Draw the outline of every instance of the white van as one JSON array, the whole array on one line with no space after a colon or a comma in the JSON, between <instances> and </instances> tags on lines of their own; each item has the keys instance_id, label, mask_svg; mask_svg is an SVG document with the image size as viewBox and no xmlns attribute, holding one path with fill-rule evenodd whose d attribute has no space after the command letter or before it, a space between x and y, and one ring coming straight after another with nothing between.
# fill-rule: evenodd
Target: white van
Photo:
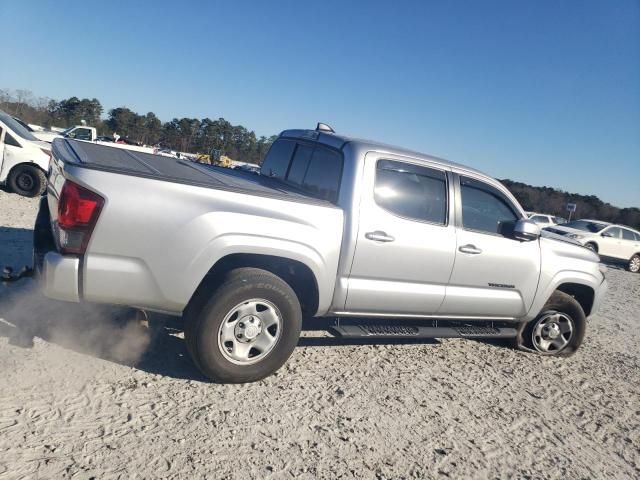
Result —
<instances>
[{"instance_id":1,"label":"white van","mask_svg":"<svg viewBox=\"0 0 640 480\"><path fill-rule=\"evenodd\" d=\"M12 191L23 196L34 197L43 193L46 188L46 175L48 170L51 153L51 145L38 139L9 115L0 110L0 185L6 185Z\"/></svg>"}]
</instances>

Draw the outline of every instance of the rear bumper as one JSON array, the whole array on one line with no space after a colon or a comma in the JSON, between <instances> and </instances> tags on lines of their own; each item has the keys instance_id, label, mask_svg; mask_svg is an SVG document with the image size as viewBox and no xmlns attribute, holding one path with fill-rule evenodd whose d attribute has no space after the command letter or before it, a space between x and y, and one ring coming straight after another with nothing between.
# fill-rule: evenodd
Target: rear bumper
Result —
<instances>
[{"instance_id":1,"label":"rear bumper","mask_svg":"<svg viewBox=\"0 0 640 480\"><path fill-rule=\"evenodd\" d=\"M33 268L45 296L53 299L74 302L80 302L79 282L80 278L80 258L72 256L64 256L57 252L51 229L49 210L46 196L42 196L34 229L33 250Z\"/></svg>"},{"instance_id":2,"label":"rear bumper","mask_svg":"<svg viewBox=\"0 0 640 480\"><path fill-rule=\"evenodd\" d=\"M80 302L79 279L80 262L79 258L64 256L56 252L47 252L44 256L40 278L43 292L46 296L53 299L74 302Z\"/></svg>"}]
</instances>

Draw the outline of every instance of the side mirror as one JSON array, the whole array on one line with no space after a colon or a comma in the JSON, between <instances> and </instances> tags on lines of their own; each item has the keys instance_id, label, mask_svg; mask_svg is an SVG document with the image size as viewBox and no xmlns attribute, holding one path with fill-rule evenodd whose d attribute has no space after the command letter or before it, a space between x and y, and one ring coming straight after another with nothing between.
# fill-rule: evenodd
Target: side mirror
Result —
<instances>
[{"instance_id":1,"label":"side mirror","mask_svg":"<svg viewBox=\"0 0 640 480\"><path fill-rule=\"evenodd\" d=\"M525 241L530 241L538 239L540 237L541 233L540 227L535 223L528 219L519 219L516 223L514 228L513 235L516 240Z\"/></svg>"},{"instance_id":2,"label":"side mirror","mask_svg":"<svg viewBox=\"0 0 640 480\"><path fill-rule=\"evenodd\" d=\"M614 236L609 232L604 232L600 235L603 237L607 237L611 238Z\"/></svg>"}]
</instances>

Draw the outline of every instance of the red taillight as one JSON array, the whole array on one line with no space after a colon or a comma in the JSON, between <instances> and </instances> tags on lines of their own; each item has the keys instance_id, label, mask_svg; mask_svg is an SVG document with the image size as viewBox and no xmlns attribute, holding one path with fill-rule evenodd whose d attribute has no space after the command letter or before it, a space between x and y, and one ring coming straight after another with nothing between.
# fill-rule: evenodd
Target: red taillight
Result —
<instances>
[{"instance_id":1,"label":"red taillight","mask_svg":"<svg viewBox=\"0 0 640 480\"><path fill-rule=\"evenodd\" d=\"M96 193L72 182L67 180L63 185L58 204L58 216L57 221L59 229L58 243L63 253L84 253L89 239L105 200Z\"/></svg>"}]
</instances>

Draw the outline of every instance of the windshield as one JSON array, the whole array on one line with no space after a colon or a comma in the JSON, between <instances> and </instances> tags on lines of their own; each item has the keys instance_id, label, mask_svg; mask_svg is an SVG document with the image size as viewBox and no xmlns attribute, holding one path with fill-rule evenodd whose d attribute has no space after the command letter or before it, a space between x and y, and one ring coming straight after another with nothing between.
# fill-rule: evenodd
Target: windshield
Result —
<instances>
[{"instance_id":1,"label":"windshield","mask_svg":"<svg viewBox=\"0 0 640 480\"><path fill-rule=\"evenodd\" d=\"M0 121L4 123L7 127L17 135L22 138L26 140L33 141L38 141L38 139L33 135L19 123L14 119L10 116L3 112L0 112Z\"/></svg>"},{"instance_id":2,"label":"windshield","mask_svg":"<svg viewBox=\"0 0 640 480\"><path fill-rule=\"evenodd\" d=\"M70 127L61 132L60 135L64 136L66 137L75 127L76 126L71 126L73 127Z\"/></svg>"},{"instance_id":3,"label":"windshield","mask_svg":"<svg viewBox=\"0 0 640 480\"><path fill-rule=\"evenodd\" d=\"M600 231L605 228L607 224L596 222L584 220L577 220L563 224L564 227L567 227L580 230L587 231L592 233L596 233Z\"/></svg>"}]
</instances>

